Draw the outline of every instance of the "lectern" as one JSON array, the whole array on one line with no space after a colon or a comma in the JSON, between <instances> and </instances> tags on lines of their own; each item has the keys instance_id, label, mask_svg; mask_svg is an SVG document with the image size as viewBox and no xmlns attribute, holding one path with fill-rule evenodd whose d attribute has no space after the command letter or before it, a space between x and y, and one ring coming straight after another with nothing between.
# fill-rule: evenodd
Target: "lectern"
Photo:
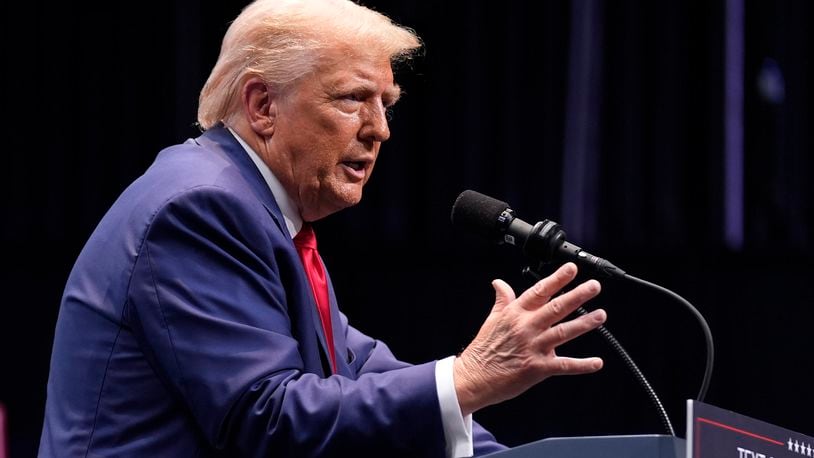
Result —
<instances>
[{"instance_id":1,"label":"lectern","mask_svg":"<svg viewBox=\"0 0 814 458\"><path fill-rule=\"evenodd\" d=\"M687 440L675 436L661 435L595 436L584 437L550 438L526 444L507 450L486 455L491 458L709 458L733 457L744 458L814 458L814 437L803 434L698 401L687 400Z\"/></svg>"},{"instance_id":2,"label":"lectern","mask_svg":"<svg viewBox=\"0 0 814 458\"><path fill-rule=\"evenodd\" d=\"M526 444L507 450L486 455L490 458L638 458L685 458L686 454L685 440L677 437L664 435L630 435L626 436L593 436L583 437L549 438Z\"/></svg>"}]
</instances>

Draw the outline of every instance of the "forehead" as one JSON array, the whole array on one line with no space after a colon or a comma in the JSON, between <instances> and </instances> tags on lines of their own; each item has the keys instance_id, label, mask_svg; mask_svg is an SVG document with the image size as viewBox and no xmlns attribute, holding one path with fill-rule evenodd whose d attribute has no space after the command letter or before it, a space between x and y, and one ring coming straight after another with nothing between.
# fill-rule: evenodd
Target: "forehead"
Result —
<instances>
[{"instance_id":1,"label":"forehead","mask_svg":"<svg viewBox=\"0 0 814 458\"><path fill-rule=\"evenodd\" d=\"M364 86L376 92L381 92L386 95L398 97L400 90L394 79L391 64L389 58L375 57L334 50L328 52L318 62L315 75L322 85L328 88L347 89L351 86Z\"/></svg>"}]
</instances>

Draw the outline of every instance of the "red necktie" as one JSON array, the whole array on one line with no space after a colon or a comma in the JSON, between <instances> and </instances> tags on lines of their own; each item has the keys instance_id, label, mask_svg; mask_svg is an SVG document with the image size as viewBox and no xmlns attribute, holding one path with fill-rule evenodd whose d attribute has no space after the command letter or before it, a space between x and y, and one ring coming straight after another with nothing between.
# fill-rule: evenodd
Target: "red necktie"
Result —
<instances>
[{"instance_id":1,"label":"red necktie","mask_svg":"<svg viewBox=\"0 0 814 458\"><path fill-rule=\"evenodd\" d=\"M294 238L294 242L312 288L321 320L331 361L331 366L334 372L336 371L335 352L334 352L328 289L326 275L317 250L317 244L315 235L311 225L305 223L300 231Z\"/></svg>"}]
</instances>

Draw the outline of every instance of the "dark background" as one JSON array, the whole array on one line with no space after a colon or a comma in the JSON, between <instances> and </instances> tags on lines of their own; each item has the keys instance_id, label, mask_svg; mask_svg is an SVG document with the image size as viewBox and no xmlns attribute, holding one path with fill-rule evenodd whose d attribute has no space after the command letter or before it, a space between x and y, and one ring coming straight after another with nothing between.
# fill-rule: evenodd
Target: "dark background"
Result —
<instances>
[{"instance_id":1,"label":"dark background","mask_svg":"<svg viewBox=\"0 0 814 458\"><path fill-rule=\"evenodd\" d=\"M547 218L562 223L572 241L611 260L630 273L672 289L692 302L707 319L716 340L716 365L706 402L810 435L814 434L812 374L814 342L814 206L812 149L812 2L803 1L620 1L407 2L367 0L366 4L415 29L425 42L424 52L396 76L406 92L391 122L392 138L385 147L362 204L319 222L321 250L333 276L342 307L356 326L388 343L406 361L421 362L459 352L474 335L492 304L491 278L505 278L519 291L529 284L519 273L525 261L520 254L454 231L448 218L456 194L472 188L509 202L521 218L531 222ZM173 2L110 2L96 6L7 2L3 7L4 72L3 77L4 138L2 311L0 317L0 401L7 406L12 456L33 456L39 440L53 331L62 289L75 257L100 218L124 187L147 168L161 148L195 135L196 96L215 60L223 32L246 2L180 0ZM646 396L598 335L588 335L562 348L561 354L603 356L605 370L589 376L550 379L515 399L475 414L503 442L514 445L552 436L662 433L659 419ZM684 434L684 401L697 395L703 371L704 347L699 324L677 303L635 285L606 280L602 295L590 304L607 308L610 328L636 360L663 401L680 436ZM741 157L727 163L725 97L735 81L743 86L735 98L743 104ZM741 37L742 70L729 80L726 46L727 29ZM727 174L743 179L743 187L726 185ZM742 218L726 219L731 209L742 209ZM731 19L738 4L744 6L742 19Z\"/></svg>"}]
</instances>

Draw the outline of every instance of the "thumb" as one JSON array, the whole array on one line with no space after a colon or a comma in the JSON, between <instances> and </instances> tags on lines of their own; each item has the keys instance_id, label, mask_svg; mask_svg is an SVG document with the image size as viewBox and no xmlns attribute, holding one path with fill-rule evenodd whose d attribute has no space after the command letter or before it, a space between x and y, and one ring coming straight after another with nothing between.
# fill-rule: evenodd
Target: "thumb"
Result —
<instances>
[{"instance_id":1,"label":"thumb","mask_svg":"<svg viewBox=\"0 0 814 458\"><path fill-rule=\"evenodd\" d=\"M500 311L516 298L515 292L513 290L504 280L497 279L492 282L492 287L494 288L496 297L493 311Z\"/></svg>"}]
</instances>

